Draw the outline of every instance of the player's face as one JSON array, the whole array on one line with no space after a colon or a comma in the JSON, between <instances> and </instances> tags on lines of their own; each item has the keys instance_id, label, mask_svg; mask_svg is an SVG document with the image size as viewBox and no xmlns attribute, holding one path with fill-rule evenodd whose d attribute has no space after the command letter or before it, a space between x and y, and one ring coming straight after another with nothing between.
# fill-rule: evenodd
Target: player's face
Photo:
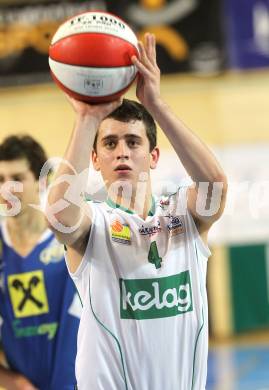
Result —
<instances>
[{"instance_id":1,"label":"player's face","mask_svg":"<svg viewBox=\"0 0 269 390\"><path fill-rule=\"evenodd\" d=\"M28 161L25 159L17 159L19 160L5 161L0 161L0 202L5 206L8 212L19 201L21 205L21 212L23 212L27 206L31 203L36 203L38 198L38 181L35 177L32 171L30 170Z\"/></svg>"},{"instance_id":2,"label":"player's face","mask_svg":"<svg viewBox=\"0 0 269 390\"><path fill-rule=\"evenodd\" d=\"M157 147L151 152L143 121L122 122L111 118L107 118L102 123L99 129L96 148L96 154L94 151L92 155L94 169L100 170L107 187L114 183L124 181L129 181L135 186L141 176L142 171L149 175L149 170L155 168L157 164L159 156L159 151Z\"/></svg>"}]
</instances>

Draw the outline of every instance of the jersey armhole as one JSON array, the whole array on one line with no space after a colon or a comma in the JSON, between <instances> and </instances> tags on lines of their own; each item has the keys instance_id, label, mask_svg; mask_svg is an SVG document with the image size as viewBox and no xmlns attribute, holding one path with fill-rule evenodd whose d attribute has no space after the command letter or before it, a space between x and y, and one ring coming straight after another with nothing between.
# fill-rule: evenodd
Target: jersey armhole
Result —
<instances>
[{"instance_id":1,"label":"jersey armhole","mask_svg":"<svg viewBox=\"0 0 269 390\"><path fill-rule=\"evenodd\" d=\"M90 231L88 237L88 241L86 247L85 252L78 267L75 272L72 273L68 265L67 252L65 249L65 259L68 271L73 280L80 278L88 263L90 266L90 257L89 255L91 243L93 232L95 222L96 214L95 208L93 207L92 202L88 202L92 204L90 206L92 209L92 222L90 227Z\"/></svg>"},{"instance_id":2,"label":"jersey armhole","mask_svg":"<svg viewBox=\"0 0 269 390\"><path fill-rule=\"evenodd\" d=\"M192 215L191 214L189 210L187 210L188 217L192 226L193 232L195 236L195 241L197 245L197 249L201 252L204 257L208 259L211 255L211 252L209 248L205 243L200 235Z\"/></svg>"},{"instance_id":3,"label":"jersey armhole","mask_svg":"<svg viewBox=\"0 0 269 390\"><path fill-rule=\"evenodd\" d=\"M185 217L187 221L189 221L188 225L192 232L195 238L195 241L197 245L197 248L207 260L211 255L211 252L209 248L205 243L200 235L199 231L198 230L193 217L188 208L186 202L186 212ZM180 202L182 202L182 196L186 197L187 190L188 186L184 186L183 188L181 187L178 188L178 197Z\"/></svg>"}]
</instances>

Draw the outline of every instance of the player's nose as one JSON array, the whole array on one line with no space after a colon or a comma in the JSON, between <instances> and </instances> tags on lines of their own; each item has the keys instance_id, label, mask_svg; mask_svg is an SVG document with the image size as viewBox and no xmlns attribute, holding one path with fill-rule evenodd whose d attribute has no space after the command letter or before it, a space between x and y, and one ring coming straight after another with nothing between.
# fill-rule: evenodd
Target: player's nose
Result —
<instances>
[{"instance_id":1,"label":"player's nose","mask_svg":"<svg viewBox=\"0 0 269 390\"><path fill-rule=\"evenodd\" d=\"M129 159L130 155L130 151L128 146L124 140L121 140L120 142L119 140L116 151L117 155L117 159Z\"/></svg>"}]
</instances>

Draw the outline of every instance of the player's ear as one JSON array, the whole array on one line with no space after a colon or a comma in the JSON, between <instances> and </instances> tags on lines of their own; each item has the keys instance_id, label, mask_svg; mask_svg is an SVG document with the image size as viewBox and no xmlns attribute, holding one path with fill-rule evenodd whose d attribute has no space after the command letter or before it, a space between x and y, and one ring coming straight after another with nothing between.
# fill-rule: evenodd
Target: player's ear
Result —
<instances>
[{"instance_id":1,"label":"player's ear","mask_svg":"<svg viewBox=\"0 0 269 390\"><path fill-rule=\"evenodd\" d=\"M99 160L97 154L95 150L92 150L92 160L93 166L96 171L99 171L100 169Z\"/></svg>"},{"instance_id":2,"label":"player's ear","mask_svg":"<svg viewBox=\"0 0 269 390\"><path fill-rule=\"evenodd\" d=\"M159 161L160 151L158 147L156 147L150 152L151 156L150 167L151 169L155 169L157 167L158 159Z\"/></svg>"}]
</instances>

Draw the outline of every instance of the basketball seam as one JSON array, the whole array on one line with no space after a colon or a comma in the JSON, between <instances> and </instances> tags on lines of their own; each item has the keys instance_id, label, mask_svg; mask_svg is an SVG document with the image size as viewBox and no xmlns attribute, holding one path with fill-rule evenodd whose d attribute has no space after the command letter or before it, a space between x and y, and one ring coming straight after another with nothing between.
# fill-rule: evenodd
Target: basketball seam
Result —
<instances>
[{"instance_id":1,"label":"basketball seam","mask_svg":"<svg viewBox=\"0 0 269 390\"><path fill-rule=\"evenodd\" d=\"M136 79L134 78L129 84L123 88L113 92L112 94L103 95L99 96L91 95L86 95L80 92L77 92L72 90L68 87L63 84L56 76L55 74L54 76L57 80L64 88L73 93L79 96L81 96L87 98L91 98L99 100L101 103L102 99L103 98L107 98L105 97L113 96L129 88L129 87L133 82Z\"/></svg>"},{"instance_id":2,"label":"basketball seam","mask_svg":"<svg viewBox=\"0 0 269 390\"><path fill-rule=\"evenodd\" d=\"M69 35L62 38L61 38L54 43L49 46L52 48L61 41L65 39L66 38L79 35L86 34L90 34L92 33L98 35L109 35L120 39L128 43L137 50L138 54L139 53L138 48L132 43L126 39L117 36L113 34L107 33L109 32L104 33L96 32L83 32L77 33L71 34Z\"/></svg>"},{"instance_id":3,"label":"basketball seam","mask_svg":"<svg viewBox=\"0 0 269 390\"><path fill-rule=\"evenodd\" d=\"M128 65L114 66L102 66L84 65L70 64L68 63L56 60L50 57L50 59L57 63L70 66L73 67L89 68L100 69L119 69L124 68L135 67L135 65L133 64Z\"/></svg>"}]
</instances>

